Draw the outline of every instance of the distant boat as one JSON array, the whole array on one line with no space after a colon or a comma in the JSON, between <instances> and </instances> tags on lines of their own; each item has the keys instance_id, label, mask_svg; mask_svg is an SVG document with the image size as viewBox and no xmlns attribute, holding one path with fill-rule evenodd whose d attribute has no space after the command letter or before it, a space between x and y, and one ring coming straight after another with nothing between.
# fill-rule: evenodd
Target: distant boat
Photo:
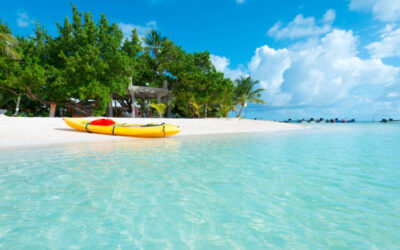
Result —
<instances>
[{"instance_id":1,"label":"distant boat","mask_svg":"<svg viewBox=\"0 0 400 250\"><path fill-rule=\"evenodd\" d=\"M387 119L383 119L379 122L384 123L390 123L397 122L395 123L400 122L400 120L395 120L391 118Z\"/></svg>"},{"instance_id":2,"label":"distant boat","mask_svg":"<svg viewBox=\"0 0 400 250\"><path fill-rule=\"evenodd\" d=\"M344 119L342 120L335 120L336 123L354 123L355 121L355 119L346 120Z\"/></svg>"},{"instance_id":3,"label":"distant boat","mask_svg":"<svg viewBox=\"0 0 400 250\"><path fill-rule=\"evenodd\" d=\"M309 123L354 123L355 121L355 119L337 119L339 118L333 119L328 119L324 120L323 118L317 119L311 118L307 120L303 119L299 120L295 120L289 119L283 122L288 123L300 123L304 122Z\"/></svg>"}]
</instances>

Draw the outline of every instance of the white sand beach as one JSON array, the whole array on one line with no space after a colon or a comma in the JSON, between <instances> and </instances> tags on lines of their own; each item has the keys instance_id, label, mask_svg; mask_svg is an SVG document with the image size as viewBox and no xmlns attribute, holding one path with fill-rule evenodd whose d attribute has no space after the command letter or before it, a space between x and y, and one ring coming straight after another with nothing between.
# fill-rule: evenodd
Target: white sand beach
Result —
<instances>
[{"instance_id":1,"label":"white sand beach","mask_svg":"<svg viewBox=\"0 0 400 250\"><path fill-rule=\"evenodd\" d=\"M140 138L93 134L76 131L66 125L62 118L47 118L37 117L33 118L0 116L0 148L24 146L43 145L76 142L85 142L111 140L134 140ZM149 123L165 123L174 124L180 126L181 132L175 136L182 136L231 133L268 132L302 129L306 126L268 121L237 119L212 118L204 119L172 119L162 118L158 119L154 118L150 119L142 118L112 118L117 122L146 124ZM84 118L88 120L93 120L99 117Z\"/></svg>"}]
</instances>

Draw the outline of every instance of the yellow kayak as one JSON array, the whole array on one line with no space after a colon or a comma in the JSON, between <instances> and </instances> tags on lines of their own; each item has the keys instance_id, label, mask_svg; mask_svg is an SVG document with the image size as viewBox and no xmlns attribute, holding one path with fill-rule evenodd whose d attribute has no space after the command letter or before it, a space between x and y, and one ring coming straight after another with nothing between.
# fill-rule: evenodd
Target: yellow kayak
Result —
<instances>
[{"instance_id":1,"label":"yellow kayak","mask_svg":"<svg viewBox=\"0 0 400 250\"><path fill-rule=\"evenodd\" d=\"M79 131L94 133L104 134L125 136L144 137L165 137L174 135L180 132L180 128L176 125L164 124L137 124L117 123L108 126L92 125L91 126L90 121L85 120L72 118L64 118L64 120L68 126Z\"/></svg>"}]
</instances>

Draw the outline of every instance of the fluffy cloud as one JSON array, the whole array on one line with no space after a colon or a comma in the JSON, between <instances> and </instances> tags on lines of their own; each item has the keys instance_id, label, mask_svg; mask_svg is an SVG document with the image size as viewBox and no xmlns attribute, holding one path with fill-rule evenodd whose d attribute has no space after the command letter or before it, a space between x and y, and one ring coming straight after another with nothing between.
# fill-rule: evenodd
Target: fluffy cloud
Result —
<instances>
[{"instance_id":1,"label":"fluffy cloud","mask_svg":"<svg viewBox=\"0 0 400 250\"><path fill-rule=\"evenodd\" d=\"M18 16L17 21L17 25L22 28L28 27L30 24L34 23L34 21L30 19L27 13L25 12L20 12L16 15Z\"/></svg>"},{"instance_id":2,"label":"fluffy cloud","mask_svg":"<svg viewBox=\"0 0 400 250\"><path fill-rule=\"evenodd\" d=\"M381 41L374 42L368 45L367 48L371 54L375 57L382 58L392 57L395 56L399 57L400 55L400 27L395 28L395 25L386 25L386 26L381 32Z\"/></svg>"},{"instance_id":3,"label":"fluffy cloud","mask_svg":"<svg viewBox=\"0 0 400 250\"><path fill-rule=\"evenodd\" d=\"M241 69L240 68L232 69L229 68L230 62L229 58L217 56L215 55L211 55L210 57L211 61L215 67L217 71L223 72L225 76L234 80L240 77L241 76L246 76L249 74L247 74Z\"/></svg>"},{"instance_id":4,"label":"fluffy cloud","mask_svg":"<svg viewBox=\"0 0 400 250\"><path fill-rule=\"evenodd\" d=\"M137 29L136 30L140 38L146 36L147 32L148 32L152 29L157 29L157 26L156 21L148 21L144 26L131 24L127 23L120 23L118 24L121 29L123 33L125 38L129 38L133 29Z\"/></svg>"},{"instance_id":5,"label":"fluffy cloud","mask_svg":"<svg viewBox=\"0 0 400 250\"><path fill-rule=\"evenodd\" d=\"M312 107L329 108L337 107L344 103L348 105L382 103L387 103L388 93L399 87L399 68L386 65L378 58L361 59L357 56L358 52L357 48L358 38L350 31L335 29L318 39L311 38L304 42L294 44L288 48L280 49L273 49L266 45L257 49L251 61L248 66L250 74L254 79L260 80L261 87L265 88L264 98L271 106L279 108L308 108Z\"/></svg>"},{"instance_id":6,"label":"fluffy cloud","mask_svg":"<svg viewBox=\"0 0 400 250\"><path fill-rule=\"evenodd\" d=\"M300 15L286 25L280 22L275 24L267 33L276 39L290 39L303 38L286 48L274 49L267 45L257 48L253 57L248 66L248 72L255 79L260 80L260 87L264 88L263 98L269 105L269 110L279 117L289 114L303 116L327 114L333 116L341 116L345 114L351 114L357 117L360 113L369 114L395 114L399 112L400 104L400 67L383 64L382 58L394 56L400 56L400 28L393 24L385 27L381 32L381 40L367 45L371 57L361 58L358 55L359 38L350 30L333 29L332 24L336 18L334 10L328 10L318 22L314 17L304 17ZM366 5L361 7L369 6L369 2L362 1Z\"/></svg>"},{"instance_id":7,"label":"fluffy cloud","mask_svg":"<svg viewBox=\"0 0 400 250\"><path fill-rule=\"evenodd\" d=\"M362 11L371 11L375 19L386 22L396 21L400 20L400 0L351 0L349 6L351 10Z\"/></svg>"},{"instance_id":8,"label":"fluffy cloud","mask_svg":"<svg viewBox=\"0 0 400 250\"><path fill-rule=\"evenodd\" d=\"M336 14L334 10L333 9L329 9L324 15L322 19L323 22L326 23L333 23L336 17Z\"/></svg>"},{"instance_id":9,"label":"fluffy cloud","mask_svg":"<svg viewBox=\"0 0 400 250\"><path fill-rule=\"evenodd\" d=\"M256 79L260 81L261 88L265 88L265 95L267 95L268 102L271 102L270 98L274 95L274 105L279 106L284 105L290 99L290 95L281 92L280 87L284 80L283 75L286 70L290 68L291 65L290 52L288 49L282 49L274 50L266 45L256 49L255 55L253 57L251 61L248 65L249 70L253 79Z\"/></svg>"},{"instance_id":10,"label":"fluffy cloud","mask_svg":"<svg viewBox=\"0 0 400 250\"><path fill-rule=\"evenodd\" d=\"M384 64L378 54L385 54L378 50L378 42L368 46L372 55L366 59L358 56L359 39L351 30L333 29L318 37L314 35L292 44L288 48L274 49L267 45L257 48L254 55L248 65L247 69L239 69L233 70L229 68L230 63L228 58L212 55L211 60L217 69L233 79L248 73L252 78L260 81L260 87L266 89L263 93L263 98L268 104L269 114L278 119L293 117L327 116L332 117L362 117L367 120L373 117L369 114L397 114L400 109L400 67L393 66ZM398 31L393 27L387 27L382 32L381 48L388 43L389 37L395 37ZM325 17L329 20L333 20L332 17ZM255 115L260 115L256 111Z\"/></svg>"},{"instance_id":11,"label":"fluffy cloud","mask_svg":"<svg viewBox=\"0 0 400 250\"><path fill-rule=\"evenodd\" d=\"M388 98L399 98L400 97L400 93L398 92L389 92L387 95Z\"/></svg>"},{"instance_id":12,"label":"fluffy cloud","mask_svg":"<svg viewBox=\"0 0 400 250\"><path fill-rule=\"evenodd\" d=\"M365 119L372 119L373 114L381 114L381 118L393 114L398 114L400 110L400 67L385 64L381 58L396 56L400 56L400 27L394 24L386 26L381 32L381 39L367 46L370 55L363 58L359 56L359 38L351 30L335 29L331 27L335 19L335 14L334 10L328 10L319 21L312 17L305 17L299 15L292 21L286 25L280 22L276 24L267 33L278 40L286 38L290 39L301 38L285 48L275 49L267 45L259 47L245 69L236 70L243 74L248 73L252 78L260 81L259 87L264 88L263 98L269 105L264 107L259 106L251 108L247 111L250 116L258 117L267 110L269 119L278 119L309 117L355 117ZM229 59L217 56L212 56L212 61L218 70L230 75L232 71L229 67Z\"/></svg>"},{"instance_id":13,"label":"fluffy cloud","mask_svg":"<svg viewBox=\"0 0 400 250\"><path fill-rule=\"evenodd\" d=\"M332 30L331 26L336 16L334 10L328 10L324 15L321 20L317 22L314 17L305 17L301 14L297 15L294 20L285 25L281 22L277 22L274 26L270 28L267 34L272 37L278 40L286 38L293 39L306 37L313 36L318 36L326 33ZM320 23L320 25L317 24Z\"/></svg>"}]
</instances>

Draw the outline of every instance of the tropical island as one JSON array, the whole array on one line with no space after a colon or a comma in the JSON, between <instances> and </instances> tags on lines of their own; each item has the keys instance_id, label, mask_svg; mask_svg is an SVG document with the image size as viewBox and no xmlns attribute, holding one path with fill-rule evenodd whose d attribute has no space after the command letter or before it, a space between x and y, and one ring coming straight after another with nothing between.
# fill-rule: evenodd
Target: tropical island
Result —
<instances>
[{"instance_id":1,"label":"tropical island","mask_svg":"<svg viewBox=\"0 0 400 250\"><path fill-rule=\"evenodd\" d=\"M109 22L104 14L96 24L90 12L81 12L72 4L73 16L57 24L59 34L53 38L37 21L33 36L25 37L14 36L6 23L0 23L0 107L7 116L47 116L51 117L62 116L152 117L163 116L180 118L227 117L230 111L237 109L236 116L240 118L246 103L265 103L261 98L262 89L257 87L259 82L248 77L242 77L233 81L217 70L211 62L209 52L187 52L156 30L149 31L145 37L139 37L135 28L129 37L125 37L117 24Z\"/></svg>"},{"instance_id":2,"label":"tropical island","mask_svg":"<svg viewBox=\"0 0 400 250\"><path fill-rule=\"evenodd\" d=\"M398 0L350 1L265 1L243 0L215 1L136 0L132 1L81 1L72 7L64 1L20 1L3 1L0 13L0 179L0 249L313 249L397 249L400 245L400 191L399 187L400 143L400 66L394 61L399 59L400 10ZM364 122L370 116L373 122Z\"/></svg>"}]
</instances>

